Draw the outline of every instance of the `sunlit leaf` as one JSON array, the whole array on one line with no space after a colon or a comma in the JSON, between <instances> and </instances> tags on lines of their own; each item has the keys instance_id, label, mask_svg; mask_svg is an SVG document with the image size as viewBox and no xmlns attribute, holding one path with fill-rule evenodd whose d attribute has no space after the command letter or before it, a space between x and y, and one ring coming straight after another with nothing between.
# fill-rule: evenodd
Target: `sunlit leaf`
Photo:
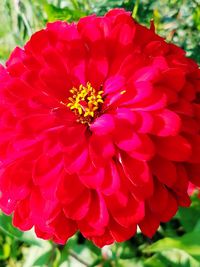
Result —
<instances>
[{"instance_id":1,"label":"sunlit leaf","mask_svg":"<svg viewBox=\"0 0 200 267\"><path fill-rule=\"evenodd\" d=\"M200 261L200 232L193 232L186 234L181 237L167 238L169 237L167 237L156 242L149 246L144 249L144 252L148 253L153 252L161 252L164 250L169 250L174 248L183 250L195 258Z\"/></svg>"}]
</instances>

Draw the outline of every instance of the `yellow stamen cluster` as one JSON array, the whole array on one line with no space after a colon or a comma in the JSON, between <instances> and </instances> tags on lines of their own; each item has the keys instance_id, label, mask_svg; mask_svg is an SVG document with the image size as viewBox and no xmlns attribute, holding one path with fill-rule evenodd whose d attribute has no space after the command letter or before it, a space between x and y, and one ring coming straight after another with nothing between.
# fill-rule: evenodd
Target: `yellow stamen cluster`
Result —
<instances>
[{"instance_id":1,"label":"yellow stamen cluster","mask_svg":"<svg viewBox=\"0 0 200 267\"><path fill-rule=\"evenodd\" d=\"M85 85L87 86L80 85L78 89L74 87L70 90L71 95L73 96L68 98L70 102L66 105L79 116L80 120L80 122L84 123L88 123L88 119L90 120L95 117L95 115L100 106L103 102L103 96L102 98L103 90L97 91L93 88L89 82Z\"/></svg>"}]
</instances>

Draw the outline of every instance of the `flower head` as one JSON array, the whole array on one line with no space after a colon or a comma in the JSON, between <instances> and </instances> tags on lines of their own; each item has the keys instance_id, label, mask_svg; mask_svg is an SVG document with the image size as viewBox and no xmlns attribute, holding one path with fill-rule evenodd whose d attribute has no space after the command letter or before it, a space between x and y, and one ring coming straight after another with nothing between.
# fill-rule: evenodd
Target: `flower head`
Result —
<instances>
[{"instance_id":1,"label":"flower head","mask_svg":"<svg viewBox=\"0 0 200 267\"><path fill-rule=\"evenodd\" d=\"M36 234L40 237L63 244L78 230L86 237L99 246L124 241L133 236L138 225L144 234L150 237L154 234L160 223L170 220L180 206L190 206L190 200L187 192L189 181L200 187L200 72L196 63L186 57L183 50L172 44L168 44L152 30L141 26L132 19L130 13L120 9L114 9L101 18L94 15L83 18L77 23L56 22L47 24L46 28L34 34L23 49L18 48L14 50L6 64L0 71L0 152L1 164L0 187L1 192L0 207L7 215L13 212L13 224L22 230L28 230L34 226Z\"/></svg>"}]
</instances>

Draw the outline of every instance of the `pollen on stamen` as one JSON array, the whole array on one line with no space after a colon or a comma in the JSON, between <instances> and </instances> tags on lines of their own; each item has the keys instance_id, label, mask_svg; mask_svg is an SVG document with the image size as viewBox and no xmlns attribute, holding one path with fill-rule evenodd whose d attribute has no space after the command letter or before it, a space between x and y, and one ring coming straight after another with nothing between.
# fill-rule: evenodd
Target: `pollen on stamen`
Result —
<instances>
[{"instance_id":1,"label":"pollen on stamen","mask_svg":"<svg viewBox=\"0 0 200 267\"><path fill-rule=\"evenodd\" d=\"M90 83L88 82L85 86L81 84L78 88L73 87L69 92L73 95L68 98L69 102L67 105L77 116L79 118L76 120L84 124L86 123L89 124L97 115L100 108L104 101L103 100L103 90L97 91L99 90L94 89Z\"/></svg>"},{"instance_id":2,"label":"pollen on stamen","mask_svg":"<svg viewBox=\"0 0 200 267\"><path fill-rule=\"evenodd\" d=\"M126 90L124 90L119 93L122 95L126 93Z\"/></svg>"}]
</instances>

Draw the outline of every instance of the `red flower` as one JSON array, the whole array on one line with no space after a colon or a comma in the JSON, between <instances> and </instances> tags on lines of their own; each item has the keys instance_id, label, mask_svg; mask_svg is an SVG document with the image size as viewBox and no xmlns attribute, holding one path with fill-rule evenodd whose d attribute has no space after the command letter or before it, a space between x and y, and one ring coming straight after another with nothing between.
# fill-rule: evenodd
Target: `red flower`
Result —
<instances>
[{"instance_id":1,"label":"red flower","mask_svg":"<svg viewBox=\"0 0 200 267\"><path fill-rule=\"evenodd\" d=\"M160 223L168 221L176 213L178 206L190 206L190 200L187 192L189 180L200 187L200 72L196 63L185 57L185 52L172 44L168 44L151 29L150 30L136 23L128 12L116 8L103 17L89 16L82 19L75 25L60 21L48 24L47 28L34 34L23 49L16 48L7 63L6 68L2 67L0 74L0 110L1 114L0 127L0 144L1 166L0 186L1 190L0 207L7 214L14 212L13 224L22 230L28 230L34 226L37 235L45 239L52 239L56 242L63 243L78 230L86 237L99 246L124 241L133 236L138 225L144 234L150 237L154 234Z\"/></svg>"}]
</instances>

